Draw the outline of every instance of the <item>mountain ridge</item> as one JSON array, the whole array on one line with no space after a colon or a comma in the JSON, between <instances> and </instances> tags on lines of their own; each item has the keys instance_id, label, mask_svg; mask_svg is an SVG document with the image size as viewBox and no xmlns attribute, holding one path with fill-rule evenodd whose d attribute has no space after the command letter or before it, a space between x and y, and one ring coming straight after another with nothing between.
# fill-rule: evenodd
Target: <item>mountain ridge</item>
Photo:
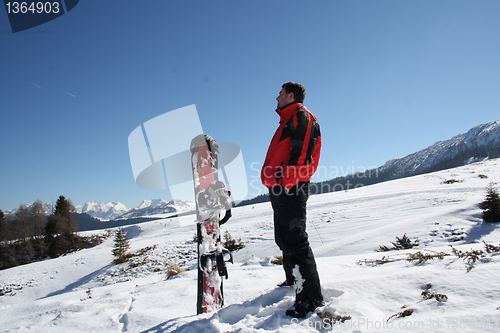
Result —
<instances>
[{"instance_id":1,"label":"mountain ridge","mask_svg":"<svg viewBox=\"0 0 500 333\"><path fill-rule=\"evenodd\" d=\"M119 220L145 218L152 216L156 216L164 214L169 216L186 212L193 211L195 207L194 203L189 202L176 199L169 201L161 199L145 199L137 206L131 208L119 202L99 203L95 201L91 201L83 204L75 206L75 213L82 215L87 215L104 223L115 220ZM49 203L44 203L43 207L47 216L53 212L54 206ZM17 210L5 211L5 215L14 215ZM29 212L32 204L25 205Z\"/></svg>"},{"instance_id":2,"label":"mountain ridge","mask_svg":"<svg viewBox=\"0 0 500 333\"><path fill-rule=\"evenodd\" d=\"M357 187L371 185L386 181L404 178L448 169L486 160L500 157L500 120L472 127L469 131L454 136L450 139L437 142L423 149L404 157L391 159L381 166L376 168L339 177L333 179L312 184L312 193L316 194L347 190Z\"/></svg>"},{"instance_id":3,"label":"mountain ridge","mask_svg":"<svg viewBox=\"0 0 500 333\"><path fill-rule=\"evenodd\" d=\"M88 203L75 207L76 212L82 214L84 213L103 221L107 221L121 219L126 219L142 217L146 217L154 215L166 214L170 215L190 211L194 209L194 203L189 202L176 199L169 201L162 199L145 199L137 207L130 208L118 202L111 202L104 204L99 204L95 202Z\"/></svg>"}]
</instances>

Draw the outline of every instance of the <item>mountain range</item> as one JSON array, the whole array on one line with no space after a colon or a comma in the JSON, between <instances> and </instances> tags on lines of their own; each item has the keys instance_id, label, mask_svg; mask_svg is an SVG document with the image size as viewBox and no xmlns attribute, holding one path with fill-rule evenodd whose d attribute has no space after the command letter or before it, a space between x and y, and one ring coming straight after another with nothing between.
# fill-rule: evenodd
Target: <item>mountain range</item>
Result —
<instances>
[{"instance_id":1,"label":"mountain range","mask_svg":"<svg viewBox=\"0 0 500 333\"><path fill-rule=\"evenodd\" d=\"M352 174L313 184L312 189L313 194L331 192L351 189L355 187L370 185L382 182L458 167L481 161L500 157L500 120L477 126L462 134L457 135L448 140L439 141L424 149L401 158L397 158L390 160L380 167Z\"/></svg>"},{"instance_id":2,"label":"mountain range","mask_svg":"<svg viewBox=\"0 0 500 333\"><path fill-rule=\"evenodd\" d=\"M104 221L120 219L128 219L141 217L156 216L164 214L167 215L171 215L177 213L182 213L192 211L195 209L194 203L184 201L175 199L175 200L168 201L161 199L154 199L150 200L145 200L137 207L130 208L119 202L99 203L95 202L91 202L75 207L76 212L82 214L86 214Z\"/></svg>"},{"instance_id":3,"label":"mountain range","mask_svg":"<svg viewBox=\"0 0 500 333\"><path fill-rule=\"evenodd\" d=\"M94 201L86 203L82 205L75 206L75 211L80 218L83 215L87 215L102 222L114 220L121 220L136 219L142 217L157 216L161 215L170 216L175 214L186 213L195 210L195 204L193 203L180 200L174 200L168 201L161 199L152 199L150 200L143 200L139 206L131 208L119 202L98 203ZM51 203L45 203L43 206L47 216L51 214L54 208ZM4 212L8 215L15 214L16 210ZM28 211L30 211L32 205L26 205Z\"/></svg>"}]
</instances>

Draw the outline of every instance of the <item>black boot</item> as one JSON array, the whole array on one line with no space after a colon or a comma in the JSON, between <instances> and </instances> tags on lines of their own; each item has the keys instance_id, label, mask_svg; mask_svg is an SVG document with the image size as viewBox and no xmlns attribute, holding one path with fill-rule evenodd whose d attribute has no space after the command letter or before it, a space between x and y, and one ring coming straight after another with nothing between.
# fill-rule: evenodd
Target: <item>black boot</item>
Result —
<instances>
[{"instance_id":1,"label":"black boot","mask_svg":"<svg viewBox=\"0 0 500 333\"><path fill-rule=\"evenodd\" d=\"M285 314L292 317L297 318L302 318L306 317L309 312L312 312L318 307L325 305L324 301L322 300L313 301L309 300L306 300L302 301L296 301L293 307L287 310L286 310Z\"/></svg>"},{"instance_id":2,"label":"black boot","mask_svg":"<svg viewBox=\"0 0 500 333\"><path fill-rule=\"evenodd\" d=\"M291 282L287 280L286 280L283 282L278 284L279 287L290 287L294 285L294 282L293 281Z\"/></svg>"}]
</instances>

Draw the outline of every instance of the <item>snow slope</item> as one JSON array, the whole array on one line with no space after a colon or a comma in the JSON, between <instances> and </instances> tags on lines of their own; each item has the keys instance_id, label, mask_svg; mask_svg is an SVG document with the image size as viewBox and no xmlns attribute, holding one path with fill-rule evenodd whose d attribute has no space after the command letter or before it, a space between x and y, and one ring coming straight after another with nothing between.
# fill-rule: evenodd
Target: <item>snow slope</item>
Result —
<instances>
[{"instance_id":1,"label":"snow slope","mask_svg":"<svg viewBox=\"0 0 500 333\"><path fill-rule=\"evenodd\" d=\"M284 315L285 310L293 304L293 289L276 287L284 278L282 267L271 263L272 257L280 254L273 240L272 212L269 202L234 209L233 218L223 226L236 239L241 238L248 246L235 253L235 265L228 264L229 279L225 281L226 306L216 313L196 315L196 258L195 245L192 241L195 231L194 224L180 227L176 221L164 219L126 227L133 252L143 251L129 263L117 265L112 264L112 237L101 245L59 258L0 271L0 316L0 332L329 332L332 323L318 316L327 312L335 316L350 316L349 320L334 325L334 332L498 332L500 328L500 258L492 253L480 259L468 273L464 260L451 255L417 264L403 260L374 265L369 259L405 259L407 253L451 252L450 245L462 251L484 248L482 241L499 246L500 230L496 224L482 224L478 203L484 199L485 190L489 182L500 182L500 159L495 159L448 170L382 183L354 190L312 196L309 201L308 216L308 231L317 262L327 305L301 321ZM404 234L413 239L418 238L420 245L416 249L386 252L374 252L381 245L389 245ZM188 270L172 278L166 279L166 262L174 262ZM422 298L421 293L426 291L447 296L447 302ZM399 318L397 314L406 311L412 315Z\"/></svg>"}]
</instances>

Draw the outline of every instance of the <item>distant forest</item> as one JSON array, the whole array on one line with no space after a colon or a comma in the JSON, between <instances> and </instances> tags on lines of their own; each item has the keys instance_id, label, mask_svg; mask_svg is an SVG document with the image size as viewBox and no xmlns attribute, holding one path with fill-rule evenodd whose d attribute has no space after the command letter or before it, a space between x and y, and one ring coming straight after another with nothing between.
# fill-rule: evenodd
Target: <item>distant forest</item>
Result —
<instances>
[{"instance_id":1,"label":"distant forest","mask_svg":"<svg viewBox=\"0 0 500 333\"><path fill-rule=\"evenodd\" d=\"M52 213L48 217L44 210L42 202L37 201L28 208L23 204L17 209L14 215L5 215L0 209L0 270L45 259L58 257L67 253L94 246L102 242L103 237L95 236L85 237L76 235L79 227L77 216L74 212L74 206L64 196L60 196Z\"/></svg>"}]
</instances>

